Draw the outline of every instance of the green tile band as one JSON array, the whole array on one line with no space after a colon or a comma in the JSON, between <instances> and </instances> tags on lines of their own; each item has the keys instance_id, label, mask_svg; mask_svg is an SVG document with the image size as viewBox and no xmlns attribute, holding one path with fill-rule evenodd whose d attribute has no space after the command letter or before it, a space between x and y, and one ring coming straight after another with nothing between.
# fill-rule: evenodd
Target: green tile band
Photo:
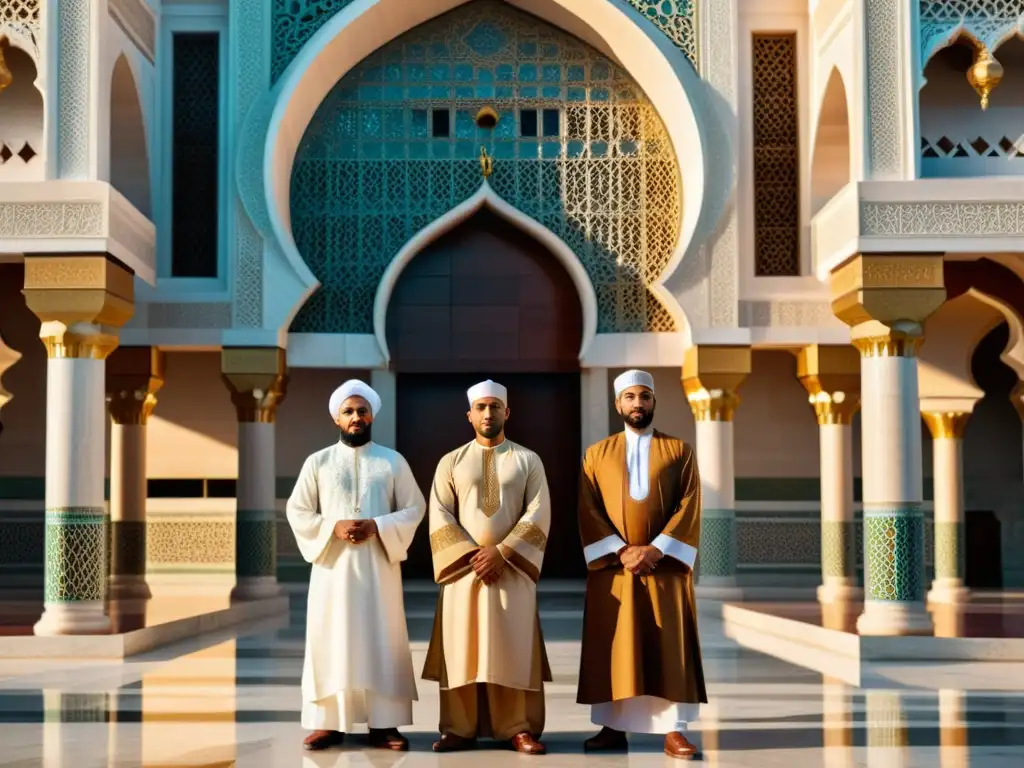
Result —
<instances>
[{"instance_id":1,"label":"green tile band","mask_svg":"<svg viewBox=\"0 0 1024 768\"><path fill-rule=\"evenodd\" d=\"M822 574L826 577L854 577L856 573L856 552L855 548L856 536L854 521L844 521L822 520L821 531Z\"/></svg>"},{"instance_id":2,"label":"green tile band","mask_svg":"<svg viewBox=\"0 0 1024 768\"><path fill-rule=\"evenodd\" d=\"M235 562L237 578L272 577L276 575L277 563L276 540L277 517L275 510L238 510L236 520Z\"/></svg>"},{"instance_id":3,"label":"green tile band","mask_svg":"<svg viewBox=\"0 0 1024 768\"><path fill-rule=\"evenodd\" d=\"M963 579L965 574L964 528L962 523L956 522L935 522L934 527L934 550L935 573L936 578Z\"/></svg>"},{"instance_id":4,"label":"green tile band","mask_svg":"<svg viewBox=\"0 0 1024 768\"><path fill-rule=\"evenodd\" d=\"M110 552L111 566L110 573L117 575L144 575L146 571L146 521L111 521L110 526Z\"/></svg>"},{"instance_id":5,"label":"green tile band","mask_svg":"<svg viewBox=\"0 0 1024 768\"><path fill-rule=\"evenodd\" d=\"M730 577L736 575L737 552L736 519L735 510L704 509L702 513L699 549L701 577Z\"/></svg>"},{"instance_id":6,"label":"green tile band","mask_svg":"<svg viewBox=\"0 0 1024 768\"><path fill-rule=\"evenodd\" d=\"M925 600L925 568L924 564L925 538L924 518L919 504L873 505L864 509L865 583L866 599L880 601L917 602Z\"/></svg>"},{"instance_id":7,"label":"green tile band","mask_svg":"<svg viewBox=\"0 0 1024 768\"><path fill-rule=\"evenodd\" d=\"M45 513L45 557L44 598L46 603L68 603L103 600L106 590L106 518L104 507L63 507L47 509Z\"/></svg>"}]
</instances>

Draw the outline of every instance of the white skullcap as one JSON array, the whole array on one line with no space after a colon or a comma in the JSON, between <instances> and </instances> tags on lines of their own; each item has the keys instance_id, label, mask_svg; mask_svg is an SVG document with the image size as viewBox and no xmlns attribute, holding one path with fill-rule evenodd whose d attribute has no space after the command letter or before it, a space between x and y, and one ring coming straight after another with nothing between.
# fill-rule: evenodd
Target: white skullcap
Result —
<instances>
[{"instance_id":1,"label":"white skullcap","mask_svg":"<svg viewBox=\"0 0 1024 768\"><path fill-rule=\"evenodd\" d=\"M632 369L627 371L616 377L613 384L616 399L624 390L634 386L644 386L654 392L654 381L652 375L648 372L636 369Z\"/></svg>"},{"instance_id":2,"label":"white skullcap","mask_svg":"<svg viewBox=\"0 0 1024 768\"><path fill-rule=\"evenodd\" d=\"M473 386L466 392L471 406L476 401L483 398L492 397L501 401L506 407L508 406L507 393L507 389L503 386L489 379Z\"/></svg>"},{"instance_id":3,"label":"white skullcap","mask_svg":"<svg viewBox=\"0 0 1024 768\"><path fill-rule=\"evenodd\" d=\"M359 379L353 379L345 382L335 390L330 399L329 406L332 419L336 419L343 404L348 398L355 396L365 399L370 406L372 415L376 417L382 406L381 397L368 385Z\"/></svg>"}]
</instances>

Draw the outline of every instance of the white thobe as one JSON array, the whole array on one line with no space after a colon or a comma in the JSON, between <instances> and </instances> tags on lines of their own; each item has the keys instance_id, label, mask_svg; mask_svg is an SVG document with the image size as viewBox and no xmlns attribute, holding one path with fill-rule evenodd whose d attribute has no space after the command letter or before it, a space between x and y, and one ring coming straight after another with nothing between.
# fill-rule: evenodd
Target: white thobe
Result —
<instances>
[{"instance_id":1,"label":"white thobe","mask_svg":"<svg viewBox=\"0 0 1024 768\"><path fill-rule=\"evenodd\" d=\"M665 734L674 731L683 732L699 715L699 704L672 702L658 697L645 695L591 706L592 723L631 733ZM626 428L626 454L630 497L636 501L645 501L650 490L650 449L653 430L638 433ZM661 533L651 544L668 556L674 557L693 568L696 550ZM584 553L588 563L618 551L627 544L618 536L614 535L588 546Z\"/></svg>"},{"instance_id":2,"label":"white thobe","mask_svg":"<svg viewBox=\"0 0 1024 768\"><path fill-rule=\"evenodd\" d=\"M401 567L416 530L425 513L425 500L405 459L394 450L372 443L353 449L340 442L307 458L287 506L287 516L303 558L312 565L308 598L306 646L302 678L302 727L349 732L354 724L367 723L372 729L412 725L412 703L417 695L404 609ZM358 545L335 537L334 526L339 520L372 519L377 523L378 535Z\"/></svg>"}]
</instances>

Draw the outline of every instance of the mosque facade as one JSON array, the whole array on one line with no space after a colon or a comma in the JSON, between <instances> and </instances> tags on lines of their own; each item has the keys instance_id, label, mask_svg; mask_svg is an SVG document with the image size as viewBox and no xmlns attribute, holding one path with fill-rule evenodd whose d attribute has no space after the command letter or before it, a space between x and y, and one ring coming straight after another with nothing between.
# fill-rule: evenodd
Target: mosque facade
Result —
<instances>
[{"instance_id":1,"label":"mosque facade","mask_svg":"<svg viewBox=\"0 0 1024 768\"><path fill-rule=\"evenodd\" d=\"M696 444L705 500L697 589L710 598L816 594L821 601L864 598L862 633L916 633L929 622L926 601L963 602L973 591L1024 587L1024 85L1024 0L60 0L0 0L0 583L45 591L39 635L104 631L103 595L144 596L158 580L233 584L236 600L260 599L308 576L282 512L304 458L337 438L327 399L345 378L363 378L383 397L373 438L405 455L425 490L440 456L468 439L465 388L488 377L509 388L509 437L540 452L552 488L553 516L547 578L583 578L574 499L583 449L621 427L610 384L626 368L648 369L656 379L657 427ZM425 530L405 567L406 579L431 577Z\"/></svg>"}]
</instances>

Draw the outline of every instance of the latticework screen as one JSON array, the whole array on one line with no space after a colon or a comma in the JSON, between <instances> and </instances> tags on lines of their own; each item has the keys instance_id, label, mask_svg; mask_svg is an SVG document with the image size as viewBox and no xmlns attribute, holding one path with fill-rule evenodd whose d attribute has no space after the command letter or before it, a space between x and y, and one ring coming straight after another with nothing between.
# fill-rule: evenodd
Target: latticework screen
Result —
<instances>
[{"instance_id":1,"label":"latticework screen","mask_svg":"<svg viewBox=\"0 0 1024 768\"><path fill-rule=\"evenodd\" d=\"M218 270L218 224L219 196L218 173L219 143L219 75L220 38L218 33L175 33L173 40L172 237L172 276L177 277L216 277Z\"/></svg>"},{"instance_id":2,"label":"latticework screen","mask_svg":"<svg viewBox=\"0 0 1024 768\"><path fill-rule=\"evenodd\" d=\"M678 166L664 126L647 97L625 71L579 40L501 2L478 0L417 28L374 53L343 78L321 104L300 145L294 166L291 195L293 232L304 259L323 284L294 321L292 331L371 333L374 294L383 272L402 246L417 232L475 193L483 181L478 158L483 145L494 158L494 175L489 179L497 194L560 236L577 254L596 288L601 332L671 331L674 321L649 288L667 266L679 236L682 199ZM500 116L494 130L479 129L473 119L482 106L492 106ZM537 110L539 135L523 136L522 111ZM435 111L449 114L450 135L436 136ZM544 129L544 110L556 111L555 136Z\"/></svg>"},{"instance_id":3,"label":"latticework screen","mask_svg":"<svg viewBox=\"0 0 1024 768\"><path fill-rule=\"evenodd\" d=\"M799 122L797 94L797 52L795 34L755 34L753 38L753 100L755 267L757 276L795 276L800 274L799 142Z\"/></svg>"}]
</instances>

